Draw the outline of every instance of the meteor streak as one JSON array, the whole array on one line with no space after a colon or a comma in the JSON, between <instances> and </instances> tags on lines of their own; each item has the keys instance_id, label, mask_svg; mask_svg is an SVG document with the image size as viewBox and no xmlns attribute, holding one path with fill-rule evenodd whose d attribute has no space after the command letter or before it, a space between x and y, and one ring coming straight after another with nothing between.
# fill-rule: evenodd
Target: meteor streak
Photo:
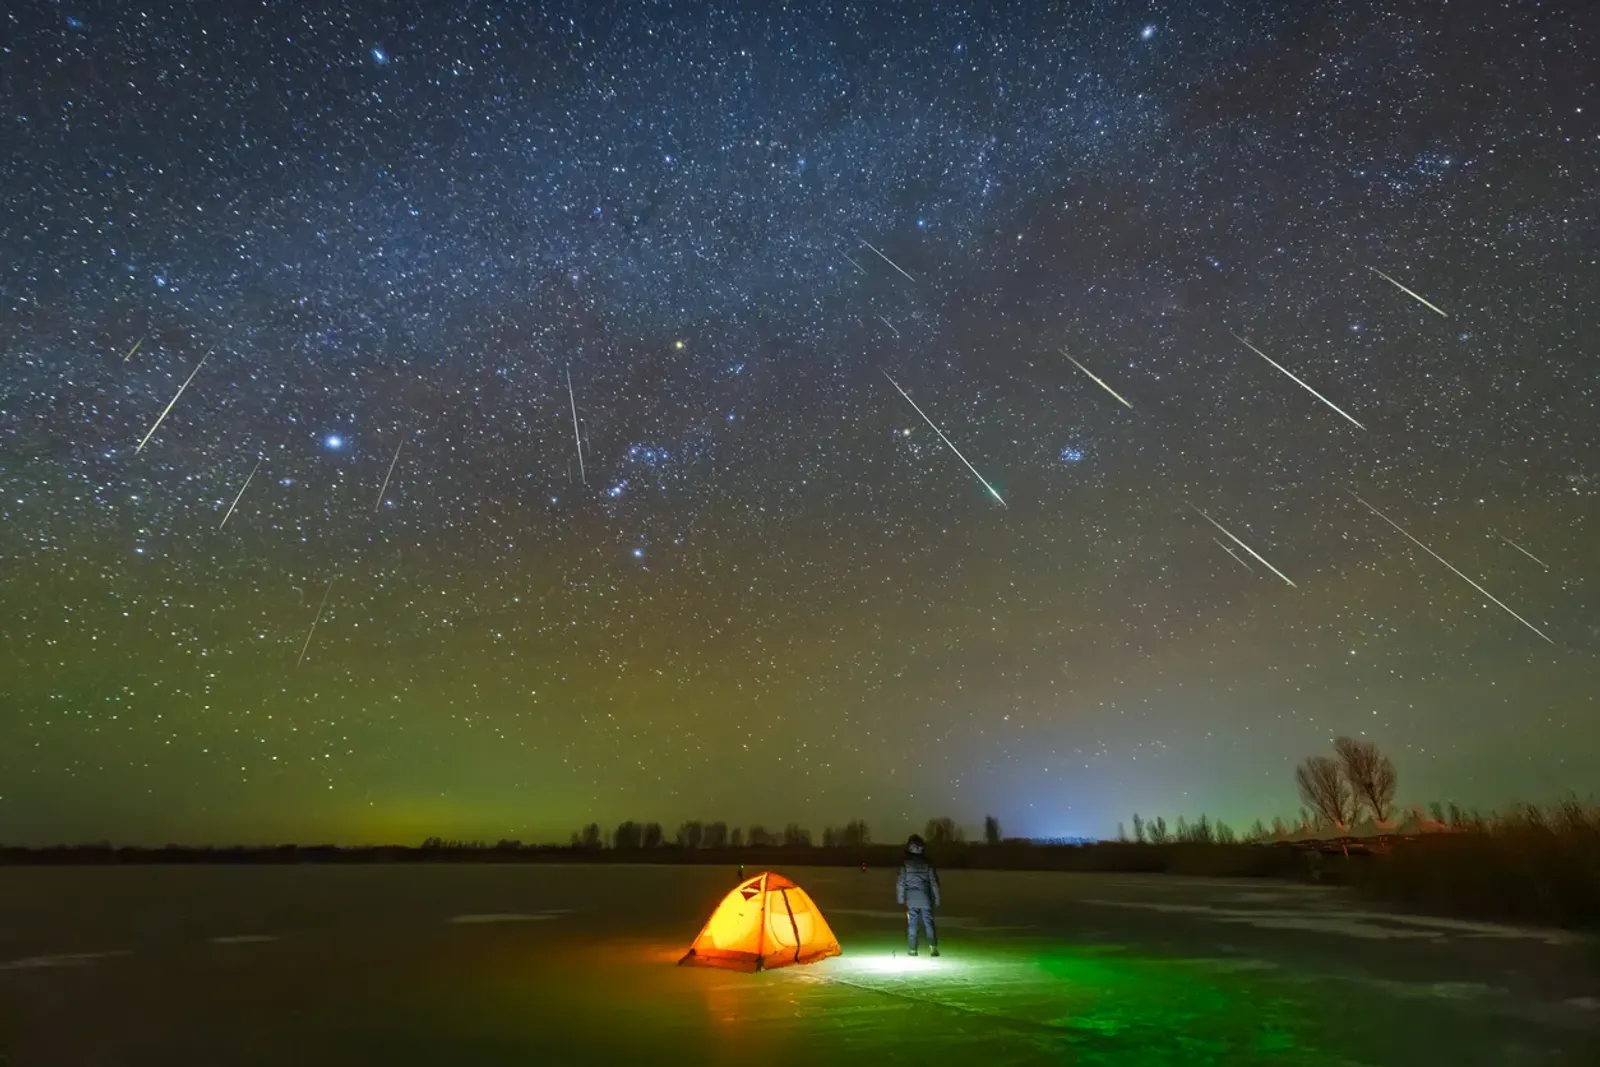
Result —
<instances>
[{"instance_id":1,"label":"meteor streak","mask_svg":"<svg viewBox=\"0 0 1600 1067\"><path fill-rule=\"evenodd\" d=\"M1550 568L1546 563L1518 544L1502 535L1495 534L1504 542L1534 561L1547 570Z\"/></svg>"},{"instance_id":2,"label":"meteor streak","mask_svg":"<svg viewBox=\"0 0 1600 1067\"><path fill-rule=\"evenodd\" d=\"M191 373L136 448L135 455L139 454L162 423L195 376L210 356L209 350Z\"/></svg>"},{"instance_id":3,"label":"meteor streak","mask_svg":"<svg viewBox=\"0 0 1600 1067\"><path fill-rule=\"evenodd\" d=\"M374 511L376 512L381 508L381 504L405 439L404 434L398 443L379 493L375 502Z\"/></svg>"},{"instance_id":4,"label":"meteor streak","mask_svg":"<svg viewBox=\"0 0 1600 1067\"><path fill-rule=\"evenodd\" d=\"M841 252L844 258L862 274L866 274L867 273L860 263L855 260L847 254Z\"/></svg>"},{"instance_id":5,"label":"meteor streak","mask_svg":"<svg viewBox=\"0 0 1600 1067\"><path fill-rule=\"evenodd\" d=\"M885 371L885 376L898 391L967 467L994 498L1004 507L1008 506L1002 497L994 488L960 452L943 432L915 402L905 390Z\"/></svg>"},{"instance_id":6,"label":"meteor streak","mask_svg":"<svg viewBox=\"0 0 1600 1067\"><path fill-rule=\"evenodd\" d=\"M880 314L877 316L894 334L897 338L901 336L900 331L884 316Z\"/></svg>"},{"instance_id":7,"label":"meteor streak","mask_svg":"<svg viewBox=\"0 0 1600 1067\"><path fill-rule=\"evenodd\" d=\"M1551 638L1486 590L1485 588L1461 571L1408 532L1397 523L1358 495L1347 489L1348 494L1458 576L1471 585L1484 596L1501 608L1550 644L1556 644Z\"/></svg>"},{"instance_id":8,"label":"meteor streak","mask_svg":"<svg viewBox=\"0 0 1600 1067\"><path fill-rule=\"evenodd\" d=\"M1073 357L1063 348L1060 352L1087 376L1127 408L1132 409L1132 405L1105 382L1090 371L1082 364Z\"/></svg>"},{"instance_id":9,"label":"meteor streak","mask_svg":"<svg viewBox=\"0 0 1600 1067\"><path fill-rule=\"evenodd\" d=\"M579 429L579 425L570 373L570 367L567 367L566 375L573 419L575 442L575 447L577 451L582 483L586 484L586 472L583 459L583 447Z\"/></svg>"},{"instance_id":10,"label":"meteor streak","mask_svg":"<svg viewBox=\"0 0 1600 1067\"><path fill-rule=\"evenodd\" d=\"M262 462L262 458L259 458L233 501L223 519L219 524L219 531L224 526L233 513L239 502Z\"/></svg>"},{"instance_id":11,"label":"meteor streak","mask_svg":"<svg viewBox=\"0 0 1600 1067\"><path fill-rule=\"evenodd\" d=\"M881 251L863 239L861 243L872 251L909 280L914 282L917 280Z\"/></svg>"},{"instance_id":12,"label":"meteor streak","mask_svg":"<svg viewBox=\"0 0 1600 1067\"><path fill-rule=\"evenodd\" d=\"M1231 540L1292 587L1296 587L1295 583L1256 552L1206 513L1191 503L1189 506Z\"/></svg>"},{"instance_id":13,"label":"meteor streak","mask_svg":"<svg viewBox=\"0 0 1600 1067\"><path fill-rule=\"evenodd\" d=\"M1418 301L1431 310L1444 317L1448 317L1447 313L1417 293L1383 272L1373 267L1367 266L1368 269Z\"/></svg>"},{"instance_id":14,"label":"meteor streak","mask_svg":"<svg viewBox=\"0 0 1600 1067\"><path fill-rule=\"evenodd\" d=\"M1253 568L1228 545L1213 536L1213 541L1233 558L1237 562L1247 570L1253 573Z\"/></svg>"},{"instance_id":15,"label":"meteor streak","mask_svg":"<svg viewBox=\"0 0 1600 1067\"><path fill-rule=\"evenodd\" d=\"M1361 430L1365 430L1364 426L1347 413L1338 407L1304 381L1285 368L1237 333L1230 330L1234 337L1309 392L1327 406Z\"/></svg>"},{"instance_id":16,"label":"meteor streak","mask_svg":"<svg viewBox=\"0 0 1600 1067\"><path fill-rule=\"evenodd\" d=\"M304 643L296 667L303 663L313 635L336 577L336 574L330 579L320 603Z\"/></svg>"},{"instance_id":17,"label":"meteor streak","mask_svg":"<svg viewBox=\"0 0 1600 1067\"><path fill-rule=\"evenodd\" d=\"M124 359L125 363L130 360L132 357L142 345L144 339L140 338L132 347L126 355Z\"/></svg>"}]
</instances>

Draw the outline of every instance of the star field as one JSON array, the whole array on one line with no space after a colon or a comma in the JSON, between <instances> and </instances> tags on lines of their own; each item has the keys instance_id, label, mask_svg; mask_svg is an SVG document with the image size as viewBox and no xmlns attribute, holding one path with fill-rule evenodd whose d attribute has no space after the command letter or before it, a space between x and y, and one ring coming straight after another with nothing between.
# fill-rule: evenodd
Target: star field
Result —
<instances>
[{"instance_id":1,"label":"star field","mask_svg":"<svg viewBox=\"0 0 1600 1067\"><path fill-rule=\"evenodd\" d=\"M863 816L882 837L941 813L1037 835L1105 834L1132 810L1243 819L1293 812L1292 764L1341 732L1374 737L1395 756L1402 800L1493 804L1596 789L1596 554L1597 108L1589 59L1600 43L1578 6L1489 3L930 5L616 3L20 3L0 15L0 353L0 840L420 840L423 836L555 838L594 818L825 824ZM1347 495L1354 491L1522 617L1524 625ZM1282 581L1205 522L1202 511L1293 583Z\"/></svg>"}]
</instances>

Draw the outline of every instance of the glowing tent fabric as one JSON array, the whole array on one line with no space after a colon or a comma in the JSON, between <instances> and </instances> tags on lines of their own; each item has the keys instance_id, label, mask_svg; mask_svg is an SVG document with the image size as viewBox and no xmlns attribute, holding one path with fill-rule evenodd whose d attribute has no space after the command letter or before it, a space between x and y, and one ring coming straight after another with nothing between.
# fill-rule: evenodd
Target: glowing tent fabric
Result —
<instances>
[{"instance_id":1,"label":"glowing tent fabric","mask_svg":"<svg viewBox=\"0 0 1600 1067\"><path fill-rule=\"evenodd\" d=\"M814 962L842 952L835 936L810 897L793 882L776 873L763 872L739 884L722 901L679 964L719 967L749 972Z\"/></svg>"}]
</instances>

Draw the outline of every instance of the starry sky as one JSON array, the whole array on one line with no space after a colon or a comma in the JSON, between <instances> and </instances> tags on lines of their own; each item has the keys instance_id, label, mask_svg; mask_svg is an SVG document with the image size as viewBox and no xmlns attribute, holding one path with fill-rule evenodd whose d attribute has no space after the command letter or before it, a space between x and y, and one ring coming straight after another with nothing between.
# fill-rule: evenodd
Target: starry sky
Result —
<instances>
[{"instance_id":1,"label":"starry sky","mask_svg":"<svg viewBox=\"0 0 1600 1067\"><path fill-rule=\"evenodd\" d=\"M942 814L1040 836L1107 834L1132 814L1294 815L1293 763L1346 732L1376 739L1396 758L1402 801L1488 805L1596 790L1599 482L1596 24L1579 5L1463 2L927 3L55 2L20 0L0 14L0 841L418 841L422 836L559 839L589 819L827 825L862 816L885 838Z\"/></svg>"}]
</instances>

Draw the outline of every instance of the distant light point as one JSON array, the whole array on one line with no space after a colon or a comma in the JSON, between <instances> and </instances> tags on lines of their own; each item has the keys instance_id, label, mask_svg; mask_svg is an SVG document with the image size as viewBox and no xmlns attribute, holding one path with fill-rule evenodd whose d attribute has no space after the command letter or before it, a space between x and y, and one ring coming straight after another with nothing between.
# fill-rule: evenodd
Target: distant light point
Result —
<instances>
[{"instance_id":1,"label":"distant light point","mask_svg":"<svg viewBox=\"0 0 1600 1067\"><path fill-rule=\"evenodd\" d=\"M1140 36L1142 40L1149 40L1153 38L1156 32L1156 27L1153 25L1147 25L1140 31Z\"/></svg>"},{"instance_id":2,"label":"distant light point","mask_svg":"<svg viewBox=\"0 0 1600 1067\"><path fill-rule=\"evenodd\" d=\"M376 46L372 48L370 53L373 61L379 65L386 65L389 59L388 55L384 49Z\"/></svg>"},{"instance_id":3,"label":"distant light point","mask_svg":"<svg viewBox=\"0 0 1600 1067\"><path fill-rule=\"evenodd\" d=\"M342 448L345 442L341 436L337 435L328 435L324 441L325 446L332 450L337 450Z\"/></svg>"}]
</instances>

